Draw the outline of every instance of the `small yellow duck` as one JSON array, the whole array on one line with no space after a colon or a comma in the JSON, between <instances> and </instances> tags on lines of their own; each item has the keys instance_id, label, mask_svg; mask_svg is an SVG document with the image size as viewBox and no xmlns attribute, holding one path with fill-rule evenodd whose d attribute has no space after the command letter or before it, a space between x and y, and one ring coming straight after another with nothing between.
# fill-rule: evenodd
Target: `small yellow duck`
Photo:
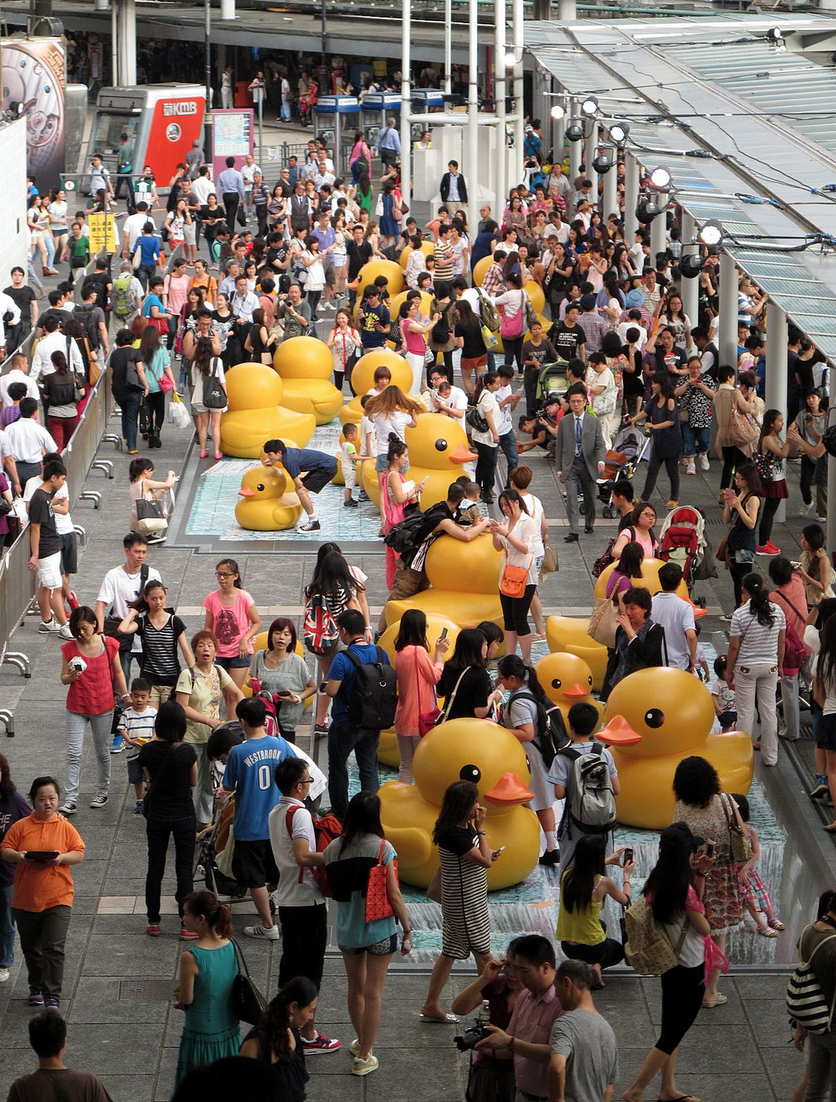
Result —
<instances>
[{"instance_id":1,"label":"small yellow duck","mask_svg":"<svg viewBox=\"0 0 836 1102\"><path fill-rule=\"evenodd\" d=\"M245 472L238 495L243 499L236 504L235 513L236 520L242 528L257 531L283 530L294 527L303 512L297 494L287 492L288 480L283 468L259 466Z\"/></svg>"},{"instance_id":2,"label":"small yellow duck","mask_svg":"<svg viewBox=\"0 0 836 1102\"><path fill-rule=\"evenodd\" d=\"M391 383L398 386L404 393L408 393L412 382L412 372L405 359L389 348L382 348L367 352L357 360L351 375L351 385L355 392L355 396L341 408L339 415L341 425L350 422L359 424L362 417L361 397L366 394L374 385L374 374L379 367L387 367L391 374Z\"/></svg>"},{"instance_id":3,"label":"small yellow duck","mask_svg":"<svg viewBox=\"0 0 836 1102\"><path fill-rule=\"evenodd\" d=\"M537 864L540 846L539 824L534 813L523 804L533 799L525 750L511 732L489 721L468 718L449 721L431 731L417 746L413 762L414 786L393 781L380 787L381 820L386 836L397 850L400 876L405 882L426 888L438 868L438 853L431 837L446 789L461 778L475 783L488 810L484 825L491 849L506 848L488 871L488 888L494 890L510 886L524 879Z\"/></svg>"},{"instance_id":4,"label":"small yellow duck","mask_svg":"<svg viewBox=\"0 0 836 1102\"><path fill-rule=\"evenodd\" d=\"M283 382L272 368L259 363L242 363L231 368L226 374L228 409L221 417L221 450L228 455L243 458L258 459L262 456L264 442L272 438L280 438L302 448L310 441L316 427L316 421L312 413L302 414L282 406Z\"/></svg>"},{"instance_id":5,"label":"small yellow duck","mask_svg":"<svg viewBox=\"0 0 836 1102\"><path fill-rule=\"evenodd\" d=\"M664 667L636 671L617 684L609 697L605 712L606 726L594 736L610 746L618 769L621 791L616 799L619 822L658 831L671 823L674 811L673 777L679 762L688 755L698 755L709 761L718 772L722 791L747 793L751 785L754 766L754 751L750 736L744 731L711 734L715 713L709 689L696 677L680 669Z\"/></svg>"},{"instance_id":6,"label":"small yellow duck","mask_svg":"<svg viewBox=\"0 0 836 1102\"><path fill-rule=\"evenodd\" d=\"M599 714L603 715L603 706L591 695L594 683L592 672L587 662L576 655L568 652L553 652L540 659L535 668L538 680L549 699L559 708L568 729L568 713L573 704L580 703L590 703L599 710Z\"/></svg>"}]
</instances>

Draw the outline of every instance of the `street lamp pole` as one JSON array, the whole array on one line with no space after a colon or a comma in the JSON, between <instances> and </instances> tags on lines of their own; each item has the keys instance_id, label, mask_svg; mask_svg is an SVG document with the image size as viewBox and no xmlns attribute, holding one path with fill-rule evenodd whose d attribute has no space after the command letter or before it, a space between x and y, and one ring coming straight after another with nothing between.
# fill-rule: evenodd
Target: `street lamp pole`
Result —
<instances>
[{"instance_id":1,"label":"street lamp pole","mask_svg":"<svg viewBox=\"0 0 836 1102\"><path fill-rule=\"evenodd\" d=\"M204 155L205 159L211 159L211 125L212 87L211 52L211 9L210 0L204 0L204 38L205 56L204 60L205 74L205 101L204 124L205 133L204 140Z\"/></svg>"}]
</instances>

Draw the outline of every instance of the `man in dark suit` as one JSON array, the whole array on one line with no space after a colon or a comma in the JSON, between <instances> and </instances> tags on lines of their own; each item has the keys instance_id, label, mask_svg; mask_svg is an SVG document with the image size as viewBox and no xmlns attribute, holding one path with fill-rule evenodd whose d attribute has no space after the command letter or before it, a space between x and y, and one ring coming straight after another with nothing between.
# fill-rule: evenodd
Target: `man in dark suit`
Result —
<instances>
[{"instance_id":1,"label":"man in dark suit","mask_svg":"<svg viewBox=\"0 0 836 1102\"><path fill-rule=\"evenodd\" d=\"M451 216L458 211L465 209L468 199L466 183L464 177L458 170L458 161L451 160L448 165L448 171L442 177L440 185L440 194L442 202L446 205Z\"/></svg>"},{"instance_id":2,"label":"man in dark suit","mask_svg":"<svg viewBox=\"0 0 836 1102\"><path fill-rule=\"evenodd\" d=\"M570 409L562 418L558 427L556 447L556 465L559 481L566 484L567 492L567 508L570 530L564 541L569 543L578 541L579 514L578 483L582 486L586 505L585 534L593 533L596 512L595 505L595 478L604 472L605 448L600 420L586 410L587 400L585 388L581 385L576 390L574 386L567 393Z\"/></svg>"}]
</instances>

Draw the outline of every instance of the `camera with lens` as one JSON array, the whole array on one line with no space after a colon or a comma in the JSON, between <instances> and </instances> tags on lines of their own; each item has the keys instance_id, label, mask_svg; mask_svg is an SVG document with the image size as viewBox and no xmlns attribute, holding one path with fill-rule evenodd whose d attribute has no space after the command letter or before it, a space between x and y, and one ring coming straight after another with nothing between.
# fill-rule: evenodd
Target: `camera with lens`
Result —
<instances>
[{"instance_id":1,"label":"camera with lens","mask_svg":"<svg viewBox=\"0 0 836 1102\"><path fill-rule=\"evenodd\" d=\"M461 1034L454 1036L453 1040L459 1051L464 1052L473 1049L478 1042L489 1035L489 1031L487 1028L487 1023L480 1014L474 1021L473 1025L465 1029Z\"/></svg>"},{"instance_id":2,"label":"camera with lens","mask_svg":"<svg viewBox=\"0 0 836 1102\"><path fill-rule=\"evenodd\" d=\"M14 315L11 310L6 310L2 316L2 321L4 326L7 327L11 325L14 319Z\"/></svg>"}]
</instances>

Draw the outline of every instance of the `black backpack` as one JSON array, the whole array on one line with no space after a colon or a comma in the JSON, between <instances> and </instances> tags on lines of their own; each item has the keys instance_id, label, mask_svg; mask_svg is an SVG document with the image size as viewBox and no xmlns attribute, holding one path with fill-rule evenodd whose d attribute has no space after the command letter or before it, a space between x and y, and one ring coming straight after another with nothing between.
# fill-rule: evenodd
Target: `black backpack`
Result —
<instances>
[{"instance_id":1,"label":"black backpack","mask_svg":"<svg viewBox=\"0 0 836 1102\"><path fill-rule=\"evenodd\" d=\"M384 543L400 555L409 557L415 553L420 545L418 538L422 530L425 515L419 510L415 511L393 526L384 538Z\"/></svg>"},{"instance_id":2,"label":"black backpack","mask_svg":"<svg viewBox=\"0 0 836 1102\"><path fill-rule=\"evenodd\" d=\"M347 708L351 720L360 727L376 731L386 730L393 725L398 700L396 671L389 663L386 654L380 647L376 647L377 662L364 663L350 647L344 652L356 667L356 674L348 697Z\"/></svg>"},{"instance_id":3,"label":"black backpack","mask_svg":"<svg viewBox=\"0 0 836 1102\"><path fill-rule=\"evenodd\" d=\"M442 310L441 315L439 319L432 328L430 335L433 342L439 344L446 344L450 338L450 329L448 312L453 303L449 303L447 307Z\"/></svg>"},{"instance_id":4,"label":"black backpack","mask_svg":"<svg viewBox=\"0 0 836 1102\"><path fill-rule=\"evenodd\" d=\"M90 349L95 351L99 346L99 333L94 313L94 307L83 305L78 305L73 308L72 315L84 328Z\"/></svg>"},{"instance_id":5,"label":"black backpack","mask_svg":"<svg viewBox=\"0 0 836 1102\"><path fill-rule=\"evenodd\" d=\"M75 400L75 375L71 372L62 377L56 372L52 372L46 378L45 383L48 396L49 405L56 407L73 404Z\"/></svg>"},{"instance_id":6,"label":"black backpack","mask_svg":"<svg viewBox=\"0 0 836 1102\"><path fill-rule=\"evenodd\" d=\"M537 733L531 743L539 752L547 770L551 768L552 763L560 750L571 744L560 709L555 704L547 708L530 691L522 690L512 694L508 703L520 699L531 700L536 704L538 716Z\"/></svg>"}]
</instances>

